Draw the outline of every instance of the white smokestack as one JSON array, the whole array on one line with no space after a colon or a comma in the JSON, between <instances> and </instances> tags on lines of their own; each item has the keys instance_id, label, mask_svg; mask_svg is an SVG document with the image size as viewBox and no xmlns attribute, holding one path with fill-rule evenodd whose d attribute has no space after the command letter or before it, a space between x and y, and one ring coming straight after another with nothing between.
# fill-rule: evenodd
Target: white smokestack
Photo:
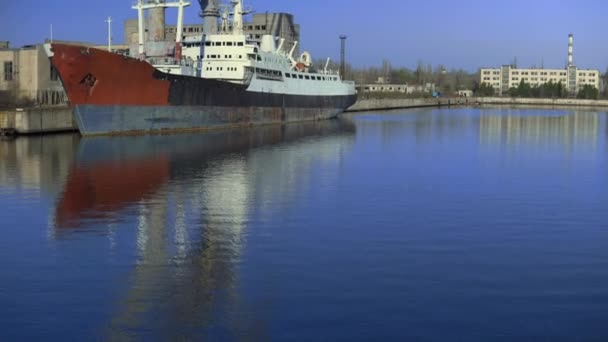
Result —
<instances>
[{"instance_id":1,"label":"white smokestack","mask_svg":"<svg viewBox=\"0 0 608 342\"><path fill-rule=\"evenodd\" d=\"M573 34L569 34L568 47L568 66L573 66Z\"/></svg>"}]
</instances>

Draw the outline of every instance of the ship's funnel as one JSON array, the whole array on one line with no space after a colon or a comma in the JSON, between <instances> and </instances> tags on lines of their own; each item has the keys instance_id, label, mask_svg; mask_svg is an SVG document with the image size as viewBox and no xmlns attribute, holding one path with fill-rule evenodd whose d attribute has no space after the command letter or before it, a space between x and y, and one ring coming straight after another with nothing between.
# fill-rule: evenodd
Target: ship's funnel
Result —
<instances>
[{"instance_id":1,"label":"ship's funnel","mask_svg":"<svg viewBox=\"0 0 608 342\"><path fill-rule=\"evenodd\" d=\"M569 34L568 45L568 66L573 66L573 34Z\"/></svg>"},{"instance_id":2,"label":"ship's funnel","mask_svg":"<svg viewBox=\"0 0 608 342\"><path fill-rule=\"evenodd\" d=\"M150 8L148 15L148 24L149 36L148 40L156 42L161 41L165 41L165 7L160 7ZM164 0L159 0L159 3L164 3Z\"/></svg>"},{"instance_id":3,"label":"ship's funnel","mask_svg":"<svg viewBox=\"0 0 608 342\"><path fill-rule=\"evenodd\" d=\"M275 38L271 35L263 35L261 41L260 47L261 51L272 53L276 51L276 49Z\"/></svg>"},{"instance_id":4,"label":"ship's funnel","mask_svg":"<svg viewBox=\"0 0 608 342\"><path fill-rule=\"evenodd\" d=\"M202 10L201 15L203 19L203 34L216 34L218 31L218 25L219 11L218 0L199 0L200 5Z\"/></svg>"}]
</instances>

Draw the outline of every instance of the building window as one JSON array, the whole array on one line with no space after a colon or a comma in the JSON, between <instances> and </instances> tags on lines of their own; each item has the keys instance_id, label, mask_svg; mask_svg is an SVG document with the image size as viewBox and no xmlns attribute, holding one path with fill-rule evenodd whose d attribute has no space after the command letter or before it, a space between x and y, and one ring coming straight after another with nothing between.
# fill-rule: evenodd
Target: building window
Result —
<instances>
[{"instance_id":1,"label":"building window","mask_svg":"<svg viewBox=\"0 0 608 342\"><path fill-rule=\"evenodd\" d=\"M5 61L4 64L4 80L7 81L12 81L13 79L13 62L11 61Z\"/></svg>"},{"instance_id":2,"label":"building window","mask_svg":"<svg viewBox=\"0 0 608 342\"><path fill-rule=\"evenodd\" d=\"M57 81L59 78L59 76L56 68L52 65L51 64L50 71L50 80L53 81Z\"/></svg>"}]
</instances>

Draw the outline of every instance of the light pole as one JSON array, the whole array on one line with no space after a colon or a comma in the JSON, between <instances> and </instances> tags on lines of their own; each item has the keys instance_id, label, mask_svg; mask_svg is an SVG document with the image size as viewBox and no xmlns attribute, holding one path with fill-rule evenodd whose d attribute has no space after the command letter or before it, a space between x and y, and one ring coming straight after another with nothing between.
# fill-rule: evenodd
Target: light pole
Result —
<instances>
[{"instance_id":1,"label":"light pole","mask_svg":"<svg viewBox=\"0 0 608 342\"><path fill-rule=\"evenodd\" d=\"M347 36L345 35L340 35L341 45L341 56L340 75L343 81L344 80L346 79L345 75L346 65L345 54L346 42Z\"/></svg>"}]
</instances>

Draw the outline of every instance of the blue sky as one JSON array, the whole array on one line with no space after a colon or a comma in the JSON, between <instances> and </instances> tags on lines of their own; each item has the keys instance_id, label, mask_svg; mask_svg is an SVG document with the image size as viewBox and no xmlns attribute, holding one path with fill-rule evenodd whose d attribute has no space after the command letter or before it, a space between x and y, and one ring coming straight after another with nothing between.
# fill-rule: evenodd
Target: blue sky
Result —
<instances>
[{"instance_id":1,"label":"blue sky","mask_svg":"<svg viewBox=\"0 0 608 342\"><path fill-rule=\"evenodd\" d=\"M516 55L520 66L541 66L542 61L546 67L563 67L567 57L567 33L575 33L575 63L580 67L604 70L608 67L608 43L604 22L608 7L607 0L581 0L568 2L556 0L513 0L505 1L483 0L377 0L371 1L349 0L246 0L246 4L259 12L282 11L294 13L302 31L302 45L317 57L339 57L338 34L348 34L348 61L357 66L380 65L383 59L388 59L396 66L415 67L418 61L435 65L443 64L450 68L464 68L469 70L509 63ZM133 0L55 0L51 1L29 0L14 1L0 0L0 40L10 40L14 46L40 42L49 36L49 27L52 22L56 39L85 41L105 43L107 34L106 16L112 16L116 21L113 32L117 42L123 42L122 21L137 15L130 7ZM198 3L194 0L193 6L187 9L187 23L198 22ZM171 11L168 16L175 21Z\"/></svg>"}]
</instances>

